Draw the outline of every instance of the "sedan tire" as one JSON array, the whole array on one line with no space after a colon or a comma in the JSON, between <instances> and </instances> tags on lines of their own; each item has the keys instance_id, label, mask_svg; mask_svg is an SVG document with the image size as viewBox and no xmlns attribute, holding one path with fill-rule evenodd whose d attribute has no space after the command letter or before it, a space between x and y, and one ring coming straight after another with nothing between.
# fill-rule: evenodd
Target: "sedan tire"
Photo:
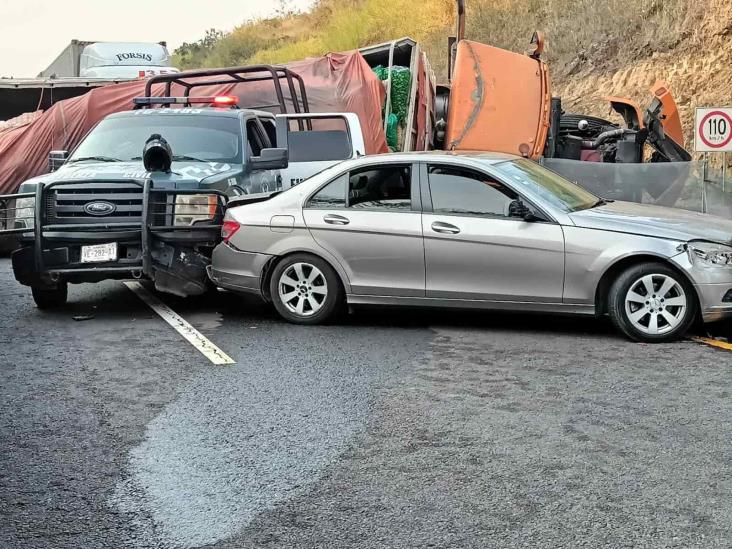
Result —
<instances>
[{"instance_id":1,"label":"sedan tire","mask_svg":"<svg viewBox=\"0 0 732 549\"><path fill-rule=\"evenodd\" d=\"M684 277L669 267L659 263L644 263L632 267L622 272L611 286L608 297L608 313L614 325L629 338L641 342L656 343L672 341L683 337L695 320L697 309L695 290Z\"/></svg>"},{"instance_id":2,"label":"sedan tire","mask_svg":"<svg viewBox=\"0 0 732 549\"><path fill-rule=\"evenodd\" d=\"M287 321L298 324L321 324L333 318L343 305L343 287L337 274L327 262L311 254L297 254L283 258L274 268L270 281L270 295L277 312Z\"/></svg>"}]
</instances>

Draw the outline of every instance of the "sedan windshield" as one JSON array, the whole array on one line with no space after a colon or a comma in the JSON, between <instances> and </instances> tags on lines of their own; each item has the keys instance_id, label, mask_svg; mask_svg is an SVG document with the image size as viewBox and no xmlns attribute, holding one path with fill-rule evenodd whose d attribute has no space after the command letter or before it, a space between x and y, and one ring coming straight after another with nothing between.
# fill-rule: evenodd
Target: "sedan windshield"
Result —
<instances>
[{"instance_id":1,"label":"sedan windshield","mask_svg":"<svg viewBox=\"0 0 732 549\"><path fill-rule=\"evenodd\" d=\"M164 114L145 114L141 115L106 119L100 122L76 149L68 162L95 161L103 161L107 162L141 160L145 142L153 134L159 134L169 142L175 161L198 161L222 163L242 163L241 125L237 118L199 115Z\"/></svg>"},{"instance_id":2,"label":"sedan windshield","mask_svg":"<svg viewBox=\"0 0 732 549\"><path fill-rule=\"evenodd\" d=\"M494 165L494 169L511 180L516 190L526 190L536 195L554 207L565 212L572 212L593 207L600 202L599 198L572 182L532 161L525 159L503 162Z\"/></svg>"}]
</instances>

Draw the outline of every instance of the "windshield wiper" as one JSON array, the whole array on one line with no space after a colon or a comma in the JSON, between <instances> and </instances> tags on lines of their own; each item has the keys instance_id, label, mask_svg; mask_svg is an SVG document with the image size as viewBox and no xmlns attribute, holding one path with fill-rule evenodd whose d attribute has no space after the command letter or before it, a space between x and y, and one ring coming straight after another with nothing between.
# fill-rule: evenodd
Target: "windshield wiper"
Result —
<instances>
[{"instance_id":1,"label":"windshield wiper","mask_svg":"<svg viewBox=\"0 0 732 549\"><path fill-rule=\"evenodd\" d=\"M185 161L200 162L207 163L210 161L202 159L186 155L174 155L172 159L174 160L172 161Z\"/></svg>"},{"instance_id":2,"label":"windshield wiper","mask_svg":"<svg viewBox=\"0 0 732 549\"><path fill-rule=\"evenodd\" d=\"M588 207L588 209L590 209L598 207L614 202L614 200L610 199L605 199L601 198Z\"/></svg>"},{"instance_id":3,"label":"windshield wiper","mask_svg":"<svg viewBox=\"0 0 732 549\"><path fill-rule=\"evenodd\" d=\"M87 157L76 158L68 161L67 163L72 163L86 161L112 162L123 162L123 160L117 158L106 156L89 156Z\"/></svg>"}]
</instances>

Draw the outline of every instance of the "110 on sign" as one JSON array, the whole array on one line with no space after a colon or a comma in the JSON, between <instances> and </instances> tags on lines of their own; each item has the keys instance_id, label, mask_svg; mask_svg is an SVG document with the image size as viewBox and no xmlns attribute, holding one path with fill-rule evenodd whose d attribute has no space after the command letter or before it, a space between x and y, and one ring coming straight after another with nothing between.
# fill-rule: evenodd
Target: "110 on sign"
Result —
<instances>
[{"instance_id":1,"label":"110 on sign","mask_svg":"<svg viewBox=\"0 0 732 549\"><path fill-rule=\"evenodd\" d=\"M732 151L732 107L712 107L708 108L697 108L695 119L695 152L728 152Z\"/></svg>"}]
</instances>

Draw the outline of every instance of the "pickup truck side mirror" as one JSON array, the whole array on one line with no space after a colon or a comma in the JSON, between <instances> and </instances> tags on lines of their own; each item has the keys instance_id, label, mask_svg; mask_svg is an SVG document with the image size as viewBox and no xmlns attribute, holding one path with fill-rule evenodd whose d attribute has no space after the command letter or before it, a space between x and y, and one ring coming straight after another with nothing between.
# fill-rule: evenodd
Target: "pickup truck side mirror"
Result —
<instances>
[{"instance_id":1,"label":"pickup truck side mirror","mask_svg":"<svg viewBox=\"0 0 732 549\"><path fill-rule=\"evenodd\" d=\"M250 166L252 171L260 170L283 169L288 167L288 149L284 148L266 148L261 150L260 156L256 157L250 157Z\"/></svg>"},{"instance_id":2,"label":"pickup truck side mirror","mask_svg":"<svg viewBox=\"0 0 732 549\"><path fill-rule=\"evenodd\" d=\"M65 163L69 156L69 152L66 150L54 150L49 152L48 161L48 166L49 172L54 172Z\"/></svg>"},{"instance_id":3,"label":"pickup truck side mirror","mask_svg":"<svg viewBox=\"0 0 732 549\"><path fill-rule=\"evenodd\" d=\"M509 205L508 212L509 217L514 217L521 218L526 221L529 222L537 220L537 218L534 214L520 199L517 199L512 201Z\"/></svg>"}]
</instances>

